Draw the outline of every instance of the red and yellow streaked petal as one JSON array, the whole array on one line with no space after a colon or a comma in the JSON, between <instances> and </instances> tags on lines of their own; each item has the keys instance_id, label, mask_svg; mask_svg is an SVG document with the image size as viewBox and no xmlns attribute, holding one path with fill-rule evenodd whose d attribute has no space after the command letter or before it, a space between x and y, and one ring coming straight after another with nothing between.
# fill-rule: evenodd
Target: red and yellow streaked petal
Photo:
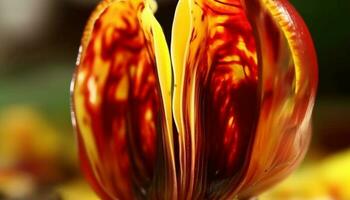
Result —
<instances>
[{"instance_id":1,"label":"red and yellow streaked petal","mask_svg":"<svg viewBox=\"0 0 350 200\"><path fill-rule=\"evenodd\" d=\"M78 63L78 67L73 84L73 118L76 122L82 164L86 175L101 197L109 199L130 199L153 196L161 198L176 196L176 184L175 169L172 141L172 123L169 123L171 116L171 71L170 60L164 36L147 2L139 1L116 1L103 1L92 16L83 37L81 54ZM168 192L164 194L157 192L163 188Z\"/></svg>"},{"instance_id":2,"label":"red and yellow streaked petal","mask_svg":"<svg viewBox=\"0 0 350 200\"><path fill-rule=\"evenodd\" d=\"M220 2L212 0L193 0L191 1L180 1L177 10L174 21L172 52L175 75L174 104L174 116L179 134L179 149L181 176L179 180L183 198L189 198L193 197L214 199L222 196L228 189L233 187L239 179L238 174L243 170L245 157L249 151L248 147L254 135L254 129L258 114L258 97L257 93L258 79L258 74L256 48L253 32L240 1L236 0L227 2ZM185 20L190 21L185 23L185 27L179 25Z\"/></svg>"},{"instance_id":3,"label":"red and yellow streaked petal","mask_svg":"<svg viewBox=\"0 0 350 200\"><path fill-rule=\"evenodd\" d=\"M317 60L311 38L306 26L294 8L285 0L271 1L273 0L250 1L246 1L247 12L250 17L253 26L259 39L259 58L261 71L260 90L260 110L259 119L251 155L244 178L240 185L236 190L242 192L242 196L250 196L259 193L289 175L299 164L303 158L309 144L311 133L310 120L317 87Z\"/></svg>"}]
</instances>

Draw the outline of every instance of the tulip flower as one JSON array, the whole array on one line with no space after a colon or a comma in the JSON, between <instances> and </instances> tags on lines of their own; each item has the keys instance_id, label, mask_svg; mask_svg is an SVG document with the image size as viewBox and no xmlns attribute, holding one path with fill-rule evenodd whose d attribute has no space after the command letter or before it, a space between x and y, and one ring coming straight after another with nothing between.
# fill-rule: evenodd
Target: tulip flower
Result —
<instances>
[{"instance_id":1,"label":"tulip flower","mask_svg":"<svg viewBox=\"0 0 350 200\"><path fill-rule=\"evenodd\" d=\"M124 199L168 199L172 200L195 199L247 199L256 196L288 176L301 162L307 150L311 134L311 116L315 98L318 77L316 56L311 37L302 19L287 0L179 0L174 19L170 54L162 29L153 15L155 4L149 0L103 0L90 18L83 37L75 75L72 82L72 119L76 130L82 169L87 179L100 197L105 200Z\"/></svg>"}]
</instances>

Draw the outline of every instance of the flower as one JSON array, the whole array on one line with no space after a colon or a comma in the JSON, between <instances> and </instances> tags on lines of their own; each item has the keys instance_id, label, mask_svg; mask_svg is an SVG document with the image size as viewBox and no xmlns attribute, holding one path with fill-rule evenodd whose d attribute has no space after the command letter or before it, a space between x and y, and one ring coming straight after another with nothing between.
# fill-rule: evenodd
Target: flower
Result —
<instances>
[{"instance_id":1,"label":"flower","mask_svg":"<svg viewBox=\"0 0 350 200\"><path fill-rule=\"evenodd\" d=\"M304 22L291 5L285 0L180 0L175 15L172 33L171 57L161 28L152 13L151 4L146 0L105 0L97 7L88 24L82 40L81 51L77 63L78 67L72 82L72 119L77 131L79 150L82 168L88 180L100 197L106 199L223 199L253 197L283 179L295 169L303 158L308 146L311 134L310 121L317 85L317 64L315 52L310 35Z\"/></svg>"}]
</instances>

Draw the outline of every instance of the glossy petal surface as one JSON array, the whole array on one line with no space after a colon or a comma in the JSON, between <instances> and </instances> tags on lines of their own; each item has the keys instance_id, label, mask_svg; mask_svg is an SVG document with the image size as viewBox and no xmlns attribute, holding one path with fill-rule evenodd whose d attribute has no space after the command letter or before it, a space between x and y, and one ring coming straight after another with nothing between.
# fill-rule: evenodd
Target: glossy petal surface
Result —
<instances>
[{"instance_id":1,"label":"glossy petal surface","mask_svg":"<svg viewBox=\"0 0 350 200\"><path fill-rule=\"evenodd\" d=\"M170 104L163 101L170 98L170 59L163 55L160 59L156 59L157 52L167 48L162 32L155 22L151 11L144 2L106 1L101 4L92 18L92 23L88 25L87 31L83 41L80 63L76 73L73 96L74 116L78 133L79 148L84 172L99 194L105 199L129 199L150 196L153 190L155 196L160 195L158 191L164 188L167 192L164 197L172 195L175 185L173 176L174 172L174 164L172 152L171 140L168 136L172 130L167 116L171 115ZM162 65L163 69L157 69L156 65ZM162 73L162 77L158 79L158 73ZM152 37L158 37L155 43ZM152 187L151 183L160 187Z\"/></svg>"}]
</instances>

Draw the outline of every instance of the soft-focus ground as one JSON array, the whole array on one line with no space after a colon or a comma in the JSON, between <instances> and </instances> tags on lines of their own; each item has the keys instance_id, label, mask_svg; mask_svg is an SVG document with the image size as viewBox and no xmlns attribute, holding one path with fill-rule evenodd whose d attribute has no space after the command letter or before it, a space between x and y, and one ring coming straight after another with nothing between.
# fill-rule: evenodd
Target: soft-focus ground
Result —
<instances>
[{"instance_id":1,"label":"soft-focus ground","mask_svg":"<svg viewBox=\"0 0 350 200\"><path fill-rule=\"evenodd\" d=\"M300 169L286 180L265 194L261 196L261 200L350 200L350 150L348 150L329 157L321 161L308 164Z\"/></svg>"}]
</instances>

